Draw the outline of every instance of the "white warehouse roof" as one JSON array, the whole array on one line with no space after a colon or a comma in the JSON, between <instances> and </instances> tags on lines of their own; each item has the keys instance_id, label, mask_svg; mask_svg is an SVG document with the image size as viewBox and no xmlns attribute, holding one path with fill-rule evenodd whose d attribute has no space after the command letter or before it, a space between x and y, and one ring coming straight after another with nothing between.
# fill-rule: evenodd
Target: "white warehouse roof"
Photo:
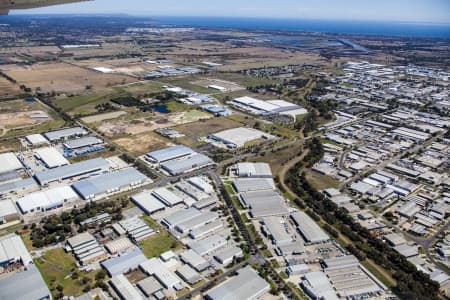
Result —
<instances>
[{"instance_id":1,"label":"white warehouse roof","mask_svg":"<svg viewBox=\"0 0 450 300\"><path fill-rule=\"evenodd\" d=\"M54 188L34 193L29 194L17 200L17 204L21 211L25 214L29 212L36 211L44 211L58 207L63 205L64 202L74 200L78 198L78 195L68 186L62 186Z\"/></svg>"},{"instance_id":2,"label":"white warehouse roof","mask_svg":"<svg viewBox=\"0 0 450 300\"><path fill-rule=\"evenodd\" d=\"M61 166L68 165L69 161L59 152L54 148L50 147L43 147L45 148L40 148L35 150L35 153L36 157L43 161L45 165L49 168L55 168Z\"/></svg>"},{"instance_id":3,"label":"white warehouse roof","mask_svg":"<svg viewBox=\"0 0 450 300\"><path fill-rule=\"evenodd\" d=\"M324 242L330 239L326 233L305 213L301 211L297 211L291 215L291 217L297 225L300 232L307 242L316 243Z\"/></svg>"},{"instance_id":4,"label":"white warehouse roof","mask_svg":"<svg viewBox=\"0 0 450 300\"><path fill-rule=\"evenodd\" d=\"M3 153L5 154L0 154L0 174L22 169L23 167L22 163L20 162L14 153Z\"/></svg>"}]
</instances>

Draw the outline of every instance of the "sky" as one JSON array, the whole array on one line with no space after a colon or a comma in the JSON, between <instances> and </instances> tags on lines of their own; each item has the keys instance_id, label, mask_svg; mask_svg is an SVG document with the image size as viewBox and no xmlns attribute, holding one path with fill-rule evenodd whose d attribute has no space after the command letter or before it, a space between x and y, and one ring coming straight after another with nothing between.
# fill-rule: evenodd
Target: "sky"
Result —
<instances>
[{"instance_id":1,"label":"sky","mask_svg":"<svg viewBox=\"0 0 450 300\"><path fill-rule=\"evenodd\" d=\"M228 17L282 18L298 19L343 20L397 21L404 22L450 23L450 0L225 0L124 0L95 0L91 2L86 2L13 12L13 14L97 14L124 13L132 15L149 16L185 16Z\"/></svg>"}]
</instances>

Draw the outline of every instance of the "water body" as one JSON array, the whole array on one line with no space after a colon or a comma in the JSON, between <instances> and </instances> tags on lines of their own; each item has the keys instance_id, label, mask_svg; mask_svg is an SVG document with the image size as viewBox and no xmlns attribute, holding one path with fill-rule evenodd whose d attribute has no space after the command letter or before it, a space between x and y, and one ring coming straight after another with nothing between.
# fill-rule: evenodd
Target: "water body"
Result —
<instances>
[{"instance_id":1,"label":"water body","mask_svg":"<svg viewBox=\"0 0 450 300\"><path fill-rule=\"evenodd\" d=\"M159 105L154 105L145 107L144 110L145 111L153 110L154 111L163 114L167 114L171 112L167 105L161 104Z\"/></svg>"},{"instance_id":2,"label":"water body","mask_svg":"<svg viewBox=\"0 0 450 300\"><path fill-rule=\"evenodd\" d=\"M165 24L180 26L210 27L223 28L253 29L272 30L321 32L376 35L391 36L417 37L440 38L445 38L450 39L450 24L434 23L418 23L396 22L357 21L306 20L282 19L239 18L221 17L154 17L155 20Z\"/></svg>"}]
</instances>

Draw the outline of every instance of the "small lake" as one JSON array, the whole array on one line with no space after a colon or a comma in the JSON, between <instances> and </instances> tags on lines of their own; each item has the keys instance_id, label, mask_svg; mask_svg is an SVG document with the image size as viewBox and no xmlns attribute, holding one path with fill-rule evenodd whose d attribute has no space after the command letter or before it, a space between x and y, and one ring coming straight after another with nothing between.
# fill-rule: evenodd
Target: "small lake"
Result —
<instances>
[{"instance_id":1,"label":"small lake","mask_svg":"<svg viewBox=\"0 0 450 300\"><path fill-rule=\"evenodd\" d=\"M159 105L146 106L143 110L144 111L149 111L153 110L153 111L164 114L167 114L171 112L167 105L163 104L159 104Z\"/></svg>"}]
</instances>

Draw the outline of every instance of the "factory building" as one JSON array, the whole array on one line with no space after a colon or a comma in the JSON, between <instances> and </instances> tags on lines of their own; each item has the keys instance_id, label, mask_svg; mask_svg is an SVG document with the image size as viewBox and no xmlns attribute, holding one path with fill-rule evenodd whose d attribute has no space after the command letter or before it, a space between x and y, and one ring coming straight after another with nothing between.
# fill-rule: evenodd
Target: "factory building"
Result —
<instances>
[{"instance_id":1,"label":"factory building","mask_svg":"<svg viewBox=\"0 0 450 300\"><path fill-rule=\"evenodd\" d=\"M120 225L129 236L130 238L136 242L139 242L144 240L150 237L151 235L155 234L155 231L146 224L143 220L136 216L136 217L126 219L119 222Z\"/></svg>"},{"instance_id":2,"label":"factory building","mask_svg":"<svg viewBox=\"0 0 450 300\"><path fill-rule=\"evenodd\" d=\"M161 169L162 169L171 175L174 176L190 172L199 169L215 164L210 158L202 154L196 153L182 159L167 161L161 164Z\"/></svg>"},{"instance_id":3,"label":"factory building","mask_svg":"<svg viewBox=\"0 0 450 300\"><path fill-rule=\"evenodd\" d=\"M227 266L231 264L234 260L238 258L242 258L244 254L241 248L234 246L230 246L219 251L214 255L214 259L215 259L221 264L225 266Z\"/></svg>"},{"instance_id":4,"label":"factory building","mask_svg":"<svg viewBox=\"0 0 450 300\"><path fill-rule=\"evenodd\" d=\"M246 96L244 97L239 97L227 103L239 109L250 113L256 115L272 115L274 114L289 115L295 118L296 116L306 114L308 111L300 106L283 100L277 100L265 101Z\"/></svg>"},{"instance_id":5,"label":"factory building","mask_svg":"<svg viewBox=\"0 0 450 300\"><path fill-rule=\"evenodd\" d=\"M207 138L215 143L222 144L230 149L235 149L243 147L248 143L260 139L270 139L274 137L262 131L251 128L247 128L241 127L239 128L229 129L217 133L211 134Z\"/></svg>"},{"instance_id":6,"label":"factory building","mask_svg":"<svg viewBox=\"0 0 450 300\"><path fill-rule=\"evenodd\" d=\"M31 146L35 147L43 145L49 144L49 142L43 135L39 134L32 134L34 135L30 135L26 136L26 140Z\"/></svg>"},{"instance_id":7,"label":"factory building","mask_svg":"<svg viewBox=\"0 0 450 300\"><path fill-rule=\"evenodd\" d=\"M115 276L110 280L110 283L114 290L122 300L144 300L144 297L142 297L138 290L133 286L123 274L119 274Z\"/></svg>"},{"instance_id":8,"label":"factory building","mask_svg":"<svg viewBox=\"0 0 450 300\"><path fill-rule=\"evenodd\" d=\"M79 198L77 194L68 186L60 186L54 188L33 193L27 195L18 199L16 203L23 215L34 212L44 212L61 207L66 203L71 202Z\"/></svg>"},{"instance_id":9,"label":"factory building","mask_svg":"<svg viewBox=\"0 0 450 300\"><path fill-rule=\"evenodd\" d=\"M152 191L152 195L168 207L172 207L183 203L183 199L175 194L173 192L166 188L162 187L163 188L158 188Z\"/></svg>"},{"instance_id":10,"label":"factory building","mask_svg":"<svg viewBox=\"0 0 450 300\"><path fill-rule=\"evenodd\" d=\"M217 220L204 225L203 225L191 230L189 233L189 236L194 239L200 239L224 227L224 223L221 220Z\"/></svg>"},{"instance_id":11,"label":"factory building","mask_svg":"<svg viewBox=\"0 0 450 300\"><path fill-rule=\"evenodd\" d=\"M101 158L96 158L72 164L53 169L37 172L34 176L41 185L45 185L56 181L60 181L95 172L100 172L105 171L109 169L110 165L105 159Z\"/></svg>"},{"instance_id":12,"label":"factory building","mask_svg":"<svg viewBox=\"0 0 450 300\"><path fill-rule=\"evenodd\" d=\"M265 163L250 163L244 162L246 163L239 163L234 166L233 170L235 174L239 177L252 178L272 178L272 174L271 169L269 164Z\"/></svg>"},{"instance_id":13,"label":"factory building","mask_svg":"<svg viewBox=\"0 0 450 300\"><path fill-rule=\"evenodd\" d=\"M65 129L44 133L45 138L47 138L50 142L54 142L62 140L67 140L65 139L76 137L80 137L88 134L88 131L81 127L75 127L71 128Z\"/></svg>"},{"instance_id":14,"label":"factory building","mask_svg":"<svg viewBox=\"0 0 450 300\"><path fill-rule=\"evenodd\" d=\"M279 193L274 190L268 190L264 191L259 191L240 193L240 200L243 207L247 207L251 210L249 211L251 218L257 218L269 216L285 215L288 214L288 210L284 202L284 200Z\"/></svg>"},{"instance_id":15,"label":"factory building","mask_svg":"<svg viewBox=\"0 0 450 300\"><path fill-rule=\"evenodd\" d=\"M36 182L33 178L28 178L24 179L0 184L0 195L6 194L8 193L22 191L27 192L31 192L36 191L40 188Z\"/></svg>"},{"instance_id":16,"label":"factory building","mask_svg":"<svg viewBox=\"0 0 450 300\"><path fill-rule=\"evenodd\" d=\"M305 213L301 211L298 211L290 215L292 219L297 226L297 229L301 234L307 243L320 243L325 242L330 240L329 236L325 232Z\"/></svg>"},{"instance_id":17,"label":"factory building","mask_svg":"<svg viewBox=\"0 0 450 300\"><path fill-rule=\"evenodd\" d=\"M205 298L208 300L224 300L229 299L250 300L254 300L259 298L270 291L270 287L268 283L262 278L259 275L256 271L249 266L248 266L238 271L238 275L230 279L224 283L212 289L206 294Z\"/></svg>"},{"instance_id":18,"label":"factory building","mask_svg":"<svg viewBox=\"0 0 450 300\"><path fill-rule=\"evenodd\" d=\"M54 148L50 147L43 147L45 148L40 148L35 150L35 157L44 163L44 164L47 168L51 169L63 166L68 165L70 164L68 160L59 152Z\"/></svg>"},{"instance_id":19,"label":"factory building","mask_svg":"<svg viewBox=\"0 0 450 300\"><path fill-rule=\"evenodd\" d=\"M145 175L133 168L126 169L80 181L72 185L73 189L85 200L92 200L106 195L115 193L144 184L149 180Z\"/></svg>"},{"instance_id":20,"label":"factory building","mask_svg":"<svg viewBox=\"0 0 450 300\"><path fill-rule=\"evenodd\" d=\"M316 271L314 272L310 272L304 275L301 285L302 289L304 290L307 295L313 299L339 300L339 299L330 282L324 272L320 271Z\"/></svg>"},{"instance_id":21,"label":"factory building","mask_svg":"<svg viewBox=\"0 0 450 300\"><path fill-rule=\"evenodd\" d=\"M155 197L149 192L142 192L140 193L132 196L131 199L137 206L147 214L150 215L159 211L163 211L166 207L160 200Z\"/></svg>"},{"instance_id":22,"label":"factory building","mask_svg":"<svg viewBox=\"0 0 450 300\"><path fill-rule=\"evenodd\" d=\"M52 299L52 296L46 284L39 271L35 265L31 264L26 271L19 272L5 278L0 279L0 299L9 299L32 300L37 300Z\"/></svg>"},{"instance_id":23,"label":"factory building","mask_svg":"<svg viewBox=\"0 0 450 300\"><path fill-rule=\"evenodd\" d=\"M68 239L66 243L66 248L72 252L82 265L86 265L92 262L100 260L106 258L107 256L106 252L102 246L98 242L92 234L85 232Z\"/></svg>"},{"instance_id":24,"label":"factory building","mask_svg":"<svg viewBox=\"0 0 450 300\"><path fill-rule=\"evenodd\" d=\"M145 159L153 163L162 163L167 161L181 158L193 154L194 152L193 150L185 146L181 145L177 145L177 146L170 147L165 149L155 151L148 153L145 155Z\"/></svg>"},{"instance_id":25,"label":"factory building","mask_svg":"<svg viewBox=\"0 0 450 300\"><path fill-rule=\"evenodd\" d=\"M105 247L110 254L114 255L122 253L134 247L134 245L128 238L124 237L123 237L111 241L105 244Z\"/></svg>"},{"instance_id":26,"label":"factory building","mask_svg":"<svg viewBox=\"0 0 450 300\"><path fill-rule=\"evenodd\" d=\"M153 297L159 300L161 299L165 299L166 298L163 292L164 288L159 282L158 280L151 276L142 280L137 283L138 288L143 292L146 297Z\"/></svg>"},{"instance_id":27,"label":"factory building","mask_svg":"<svg viewBox=\"0 0 450 300\"><path fill-rule=\"evenodd\" d=\"M11 200L4 200L0 201L0 225L5 224L12 221L21 219L20 218L20 216L14 204Z\"/></svg>"},{"instance_id":28,"label":"factory building","mask_svg":"<svg viewBox=\"0 0 450 300\"><path fill-rule=\"evenodd\" d=\"M203 258L203 257L193 250L191 249L185 251L180 254L180 258L183 262L187 264L199 272L202 272L210 267L210 263Z\"/></svg>"},{"instance_id":29,"label":"factory building","mask_svg":"<svg viewBox=\"0 0 450 300\"><path fill-rule=\"evenodd\" d=\"M193 207L190 207L190 208L178 211L175 212L165 217L161 222L162 224L168 228L173 228L179 224L184 222L195 218L201 215L201 211Z\"/></svg>"},{"instance_id":30,"label":"factory building","mask_svg":"<svg viewBox=\"0 0 450 300\"><path fill-rule=\"evenodd\" d=\"M187 243L188 247L196 252L200 255L205 255L215 251L227 245L227 241L223 236L219 235L214 235L201 240L198 240Z\"/></svg>"},{"instance_id":31,"label":"factory building","mask_svg":"<svg viewBox=\"0 0 450 300\"><path fill-rule=\"evenodd\" d=\"M192 268L188 265L183 265L183 266L179 268L176 270L176 274L184 281L190 285L193 285L202 279L200 275Z\"/></svg>"},{"instance_id":32,"label":"factory building","mask_svg":"<svg viewBox=\"0 0 450 300\"><path fill-rule=\"evenodd\" d=\"M22 164L14 153L2 153L4 154L0 154L0 162L1 160L0 169L0 174L8 173L11 172L23 169L23 165Z\"/></svg>"},{"instance_id":33,"label":"factory building","mask_svg":"<svg viewBox=\"0 0 450 300\"><path fill-rule=\"evenodd\" d=\"M94 137L88 136L90 137L83 137L78 139L70 140L66 142L63 144L66 149L74 150L80 148L89 147L103 143L103 141L95 137Z\"/></svg>"},{"instance_id":34,"label":"factory building","mask_svg":"<svg viewBox=\"0 0 450 300\"><path fill-rule=\"evenodd\" d=\"M196 217L192 219L187 220L177 224L175 227L176 230L183 234L188 233L193 230L197 229L201 227L218 219L219 218L219 214L215 212L201 212L201 214Z\"/></svg>"},{"instance_id":35,"label":"factory building","mask_svg":"<svg viewBox=\"0 0 450 300\"><path fill-rule=\"evenodd\" d=\"M179 278L171 271L167 267L160 259L156 258L153 258L146 260L139 265L140 269L145 273L153 276L158 279L159 282L167 289L173 289L177 291L182 290L184 286Z\"/></svg>"},{"instance_id":36,"label":"factory building","mask_svg":"<svg viewBox=\"0 0 450 300\"><path fill-rule=\"evenodd\" d=\"M123 255L109 259L100 263L104 270L112 277L117 275L122 274L137 268L142 263L146 261L147 259L142 253L140 249L136 248L134 250Z\"/></svg>"},{"instance_id":37,"label":"factory building","mask_svg":"<svg viewBox=\"0 0 450 300\"><path fill-rule=\"evenodd\" d=\"M25 246L20 236L14 234L10 234L0 238L0 267L6 267L11 264L16 263L21 263L24 267L28 267L29 265L33 263L32 258Z\"/></svg>"}]
</instances>

